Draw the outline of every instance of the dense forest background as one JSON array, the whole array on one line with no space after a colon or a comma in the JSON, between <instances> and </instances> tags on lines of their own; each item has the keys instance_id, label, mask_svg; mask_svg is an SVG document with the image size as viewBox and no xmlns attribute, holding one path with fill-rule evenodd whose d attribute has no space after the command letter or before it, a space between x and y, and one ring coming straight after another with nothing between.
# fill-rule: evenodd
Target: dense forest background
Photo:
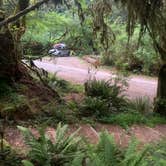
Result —
<instances>
[{"instance_id":1,"label":"dense forest background","mask_svg":"<svg viewBox=\"0 0 166 166\"><path fill-rule=\"evenodd\" d=\"M158 54L153 48L153 44L147 32L140 42L138 44L140 26L138 22L135 31L129 43L128 42L128 35L126 31L127 15L127 10L114 3L113 2L112 11L114 11L108 15L106 22L108 27L110 27L115 38L113 42L109 40L108 53L106 53L99 39L94 35L92 18L91 13L88 9L88 5L90 2L86 2L82 2L83 9L85 13L85 21L81 26L79 17L77 13L77 7L73 6L69 9L63 6L59 6L56 8L52 5L42 7L37 11L30 13L27 17L27 30L22 39L23 44L27 55L43 54L47 54L48 49L52 46L53 43L63 42L67 44L72 49L74 54L78 56L94 54L102 56L102 61L104 65L114 66L122 71L131 71L135 73L142 73L148 75L157 75L159 68L160 64L160 60L157 54Z\"/></svg>"}]
</instances>

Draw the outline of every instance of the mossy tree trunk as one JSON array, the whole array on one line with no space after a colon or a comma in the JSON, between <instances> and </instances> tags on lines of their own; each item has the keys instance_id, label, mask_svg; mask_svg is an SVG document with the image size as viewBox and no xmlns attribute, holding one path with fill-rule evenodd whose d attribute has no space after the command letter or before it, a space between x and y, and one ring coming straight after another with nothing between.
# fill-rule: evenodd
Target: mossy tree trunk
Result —
<instances>
[{"instance_id":1,"label":"mossy tree trunk","mask_svg":"<svg viewBox=\"0 0 166 166\"><path fill-rule=\"evenodd\" d=\"M21 76L21 73L19 69L19 64L20 60L18 56L17 51L13 37L11 33L7 28L5 31L6 32L1 32L0 35L0 68L0 79L4 79L10 81L14 81L18 80Z\"/></svg>"},{"instance_id":2,"label":"mossy tree trunk","mask_svg":"<svg viewBox=\"0 0 166 166\"><path fill-rule=\"evenodd\" d=\"M165 50L166 46L166 42L165 37L163 41L162 39L161 46L157 46L158 51L160 55L162 64L160 68L160 70L158 76L158 80L157 95L155 109L156 112L162 115L166 116L166 48Z\"/></svg>"},{"instance_id":3,"label":"mossy tree trunk","mask_svg":"<svg viewBox=\"0 0 166 166\"><path fill-rule=\"evenodd\" d=\"M22 74L21 73L20 67L21 63L21 51L19 50L20 40L25 31L25 16L23 16L23 17L19 19L14 23L9 26L10 25L6 25L2 27L1 26L0 33L0 74L0 79L4 79L9 81L16 81L21 78ZM29 4L29 0L19 0L15 10L16 13L25 9ZM6 20L5 19L5 14L1 14L1 18L0 21Z\"/></svg>"},{"instance_id":4,"label":"mossy tree trunk","mask_svg":"<svg viewBox=\"0 0 166 166\"><path fill-rule=\"evenodd\" d=\"M156 112L162 115L166 116L166 64L163 64L160 69L158 77L158 81L157 94L155 109Z\"/></svg>"}]
</instances>

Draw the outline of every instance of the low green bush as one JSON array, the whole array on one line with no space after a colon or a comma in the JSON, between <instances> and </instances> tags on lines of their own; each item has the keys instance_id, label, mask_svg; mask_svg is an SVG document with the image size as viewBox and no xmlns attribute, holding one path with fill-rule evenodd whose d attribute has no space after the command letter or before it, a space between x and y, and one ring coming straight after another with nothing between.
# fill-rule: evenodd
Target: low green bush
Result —
<instances>
[{"instance_id":1,"label":"low green bush","mask_svg":"<svg viewBox=\"0 0 166 166\"><path fill-rule=\"evenodd\" d=\"M3 98L5 96L9 96L11 92L12 94L12 90L13 91L11 86L9 86L9 85L5 80L1 80L0 83L0 98Z\"/></svg>"},{"instance_id":2,"label":"low green bush","mask_svg":"<svg viewBox=\"0 0 166 166\"><path fill-rule=\"evenodd\" d=\"M59 89L63 91L65 91L69 88L69 84L71 84L67 81L59 78L55 75L53 75L49 74L47 78L45 78L48 84L49 85L53 88L55 89Z\"/></svg>"},{"instance_id":3,"label":"low green bush","mask_svg":"<svg viewBox=\"0 0 166 166\"><path fill-rule=\"evenodd\" d=\"M79 114L83 116L85 116L100 117L105 116L109 114L109 106L106 100L100 98L92 97L86 97L81 105L79 109Z\"/></svg>"},{"instance_id":4,"label":"low green bush","mask_svg":"<svg viewBox=\"0 0 166 166\"><path fill-rule=\"evenodd\" d=\"M109 113L114 112L123 111L127 103L127 101L124 95L122 94L126 87L127 86L126 81L126 80L120 77L116 77L107 81L103 80L92 79L88 80L85 84L85 94L90 98L86 98L86 99L83 104L87 106L84 108L84 112L86 107L88 112L89 109L87 108L95 108L92 110L99 109L99 104L97 103L100 103L100 106L103 105L101 111L97 111L101 113L101 116L107 115ZM102 111L103 108L103 110L107 109L107 111ZM92 113L91 111L90 115ZM105 108L104 106L105 104ZM94 98L96 99L93 99Z\"/></svg>"},{"instance_id":5,"label":"low green bush","mask_svg":"<svg viewBox=\"0 0 166 166\"><path fill-rule=\"evenodd\" d=\"M153 105L149 98L147 97L140 97L136 98L130 101L128 106L131 110L146 114L148 113L152 113L153 111Z\"/></svg>"},{"instance_id":6,"label":"low green bush","mask_svg":"<svg viewBox=\"0 0 166 166\"><path fill-rule=\"evenodd\" d=\"M98 144L90 144L86 142L86 145L81 143L82 142L81 138L76 137L75 133L70 135L66 137L67 126L62 126L59 124L56 130L56 138L52 140L46 135L44 130L39 130L39 137L36 138L28 129L23 127L18 128L23 132L25 140L30 149L29 150L27 158L29 160L23 160L22 163L26 166L40 165L41 166L83 166L81 165L90 166L147 166L151 165L154 166L158 165L161 166L165 166L166 161L165 157L166 153L166 144L165 140L161 141L156 144L150 144L145 146L141 146L141 149L139 143L136 139L132 138L127 147L123 148L118 146L115 142L113 136L108 133L107 131L100 133L99 140Z\"/></svg>"},{"instance_id":7,"label":"low green bush","mask_svg":"<svg viewBox=\"0 0 166 166\"><path fill-rule=\"evenodd\" d=\"M103 117L97 120L103 123L114 124L122 126L124 128L128 128L128 127L133 125L136 124L143 124L147 125L151 127L153 127L158 124L166 124L166 118L164 117L159 116L155 114L147 115L143 115L142 113L134 111L127 111L129 112L124 112L116 114L112 114L108 116Z\"/></svg>"},{"instance_id":8,"label":"low green bush","mask_svg":"<svg viewBox=\"0 0 166 166\"><path fill-rule=\"evenodd\" d=\"M129 126L132 126L134 124L144 124L148 121L147 120L142 114L135 112L121 112L123 113L113 114L110 116L106 116L98 120L103 123L114 124L119 125L125 128Z\"/></svg>"},{"instance_id":9,"label":"low green bush","mask_svg":"<svg viewBox=\"0 0 166 166\"><path fill-rule=\"evenodd\" d=\"M166 116L166 99L165 98L161 99L163 98L157 98L154 105L155 105L155 110L161 110L157 113L161 113L159 114Z\"/></svg>"},{"instance_id":10,"label":"low green bush","mask_svg":"<svg viewBox=\"0 0 166 166\"><path fill-rule=\"evenodd\" d=\"M139 151L140 150L137 150L138 143L137 141L133 139L131 143L129 145L125 150L120 149L115 143L113 137L107 132L105 132L100 134L100 140L96 147L90 151L89 156L90 161L89 161L87 165L90 166L97 166L101 165L106 166L116 166L120 165L127 166L131 165L132 166L137 166L137 165L141 166L146 163L145 154L146 156L148 148L146 147Z\"/></svg>"},{"instance_id":11,"label":"low green bush","mask_svg":"<svg viewBox=\"0 0 166 166\"><path fill-rule=\"evenodd\" d=\"M47 166L55 166L53 165L61 166L65 165L70 162L77 156L82 155L81 138L77 136L76 137L77 131L72 134L68 136L66 136L67 130L67 125L63 126L62 127L60 123L56 130L56 135L54 139L52 139L47 135L45 134L45 130L40 128L39 133L39 137L37 138L33 135L29 129L19 126L17 127L20 129L24 136L26 144L27 144L30 149L28 153L28 157L33 164L34 162L34 165Z\"/></svg>"},{"instance_id":12,"label":"low green bush","mask_svg":"<svg viewBox=\"0 0 166 166\"><path fill-rule=\"evenodd\" d=\"M0 166L17 166L21 165L21 161L22 159L20 155L13 149L11 147L7 141L3 140L3 144L0 138Z\"/></svg>"},{"instance_id":13,"label":"low green bush","mask_svg":"<svg viewBox=\"0 0 166 166\"><path fill-rule=\"evenodd\" d=\"M88 146L88 148L86 152L86 158L83 154L83 156L79 156L72 162L72 166L82 166L82 162L84 162L84 165L89 166L147 166L151 165L154 166L158 165L160 166L164 166L166 162L165 156L166 154L166 150L165 141L159 142L158 144L150 145L145 146L141 148L138 148L140 144L137 140L133 139L129 142L129 145L125 148L121 148L115 144L113 137L108 132L104 132L100 134L99 143L96 145Z\"/></svg>"},{"instance_id":14,"label":"low green bush","mask_svg":"<svg viewBox=\"0 0 166 166\"><path fill-rule=\"evenodd\" d=\"M102 80L98 80L94 78L94 79L91 80L91 79L87 81L84 85L85 85L85 93L87 96L94 97L99 97L103 99L107 99L107 101L110 97L111 93L111 86L109 81Z\"/></svg>"},{"instance_id":15,"label":"low green bush","mask_svg":"<svg viewBox=\"0 0 166 166\"><path fill-rule=\"evenodd\" d=\"M9 95L5 95L4 98L1 98L0 103L0 116L4 118L5 117L6 117L11 120L12 120L16 117L15 116L19 115L23 115L24 113L24 117L27 116L31 116L32 114L31 106L30 105L29 100L26 96L18 94L17 92L12 92L14 91L10 92L10 97Z\"/></svg>"}]
</instances>

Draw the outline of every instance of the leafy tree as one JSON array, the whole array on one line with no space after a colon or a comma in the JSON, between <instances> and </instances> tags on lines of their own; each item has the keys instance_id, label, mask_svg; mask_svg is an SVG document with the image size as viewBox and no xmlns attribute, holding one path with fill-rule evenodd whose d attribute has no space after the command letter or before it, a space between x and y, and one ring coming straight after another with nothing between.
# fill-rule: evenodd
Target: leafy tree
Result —
<instances>
[{"instance_id":1,"label":"leafy tree","mask_svg":"<svg viewBox=\"0 0 166 166\"><path fill-rule=\"evenodd\" d=\"M165 38L166 30L166 1L164 0L114 0L114 2L119 3L124 7L126 8L128 12L127 19L127 26L126 31L127 29L129 39L134 33L135 28L139 22L140 26L139 42L141 41L141 37L145 35L147 31L148 32L153 42L153 45L156 51L159 53L161 61L161 65L158 77L158 87L156 101L156 105L155 109L158 113L166 115L165 105L166 103L166 87L165 89L166 81L166 36ZM95 33L96 32L100 33L101 37L101 41L105 46L105 50L107 50L109 41L114 41L114 36L111 32L110 28L107 23L107 19L106 19L112 11L112 5L113 1L107 0L100 0L96 1L93 1L92 12L93 10L93 16L94 20L93 21L95 29Z\"/></svg>"},{"instance_id":2,"label":"leafy tree","mask_svg":"<svg viewBox=\"0 0 166 166\"><path fill-rule=\"evenodd\" d=\"M158 103L156 106L156 111L162 114L166 115L166 111L163 106L161 108L159 103L163 103L166 99L166 87L165 89L166 81L166 36L165 38L166 30L166 1L164 0L116 0L114 1L119 2L123 5L122 6L126 7L128 11L128 16L127 31L130 39L133 34L138 20L140 24L140 39L147 32L148 32L153 42L154 47L157 52L159 53L162 64L159 73L158 78L158 82L157 99Z\"/></svg>"},{"instance_id":3,"label":"leafy tree","mask_svg":"<svg viewBox=\"0 0 166 166\"><path fill-rule=\"evenodd\" d=\"M0 9L1 7L0 14L0 42L2 43L0 46L0 79L4 79L9 81L10 82L14 80L15 81L21 78L21 77L24 73L21 70L22 67L21 62L22 53L20 47L20 40L22 36L25 32L26 28L25 15L33 10L37 9L38 8L43 4L49 2L49 0L45 0L37 1L39 0L34 1L26 0L13 0L15 1L7 0L1 0L0 3L1 4ZM56 4L62 3L62 0L51 0ZM32 4L29 6L30 2Z\"/></svg>"}]
</instances>

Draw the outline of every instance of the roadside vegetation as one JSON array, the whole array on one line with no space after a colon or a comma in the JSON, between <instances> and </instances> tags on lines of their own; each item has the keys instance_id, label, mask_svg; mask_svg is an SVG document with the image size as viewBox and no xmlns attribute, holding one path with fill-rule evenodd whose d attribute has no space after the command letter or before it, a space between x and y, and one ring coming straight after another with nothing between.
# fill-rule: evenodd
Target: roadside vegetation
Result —
<instances>
[{"instance_id":1,"label":"roadside vegetation","mask_svg":"<svg viewBox=\"0 0 166 166\"><path fill-rule=\"evenodd\" d=\"M37 165L44 166L55 166L53 165L64 166L69 165L76 166L80 166L84 165L89 166L96 166L100 165L107 166L118 165L122 165L126 166L130 165L134 166L139 165L139 166L146 165L144 166L153 165L158 165L165 166L165 141L162 141L156 144L151 144L138 148L139 142L133 138L129 144L129 146L124 148L120 148L114 141L113 137L109 133L105 132L101 133L100 135L98 144L94 145L88 143L76 135L78 131L77 131L70 135L66 136L67 130L67 126L62 126L59 124L56 130L56 136L53 138L45 134L45 129L39 129L39 137L34 135L30 130L24 127L18 126L24 136L25 142L29 150L24 154L20 155L13 149L3 144L3 148L0 152L4 154L0 159L0 165L16 166L20 165L27 166L33 166Z\"/></svg>"},{"instance_id":2,"label":"roadside vegetation","mask_svg":"<svg viewBox=\"0 0 166 166\"><path fill-rule=\"evenodd\" d=\"M164 0L140 0L140 4L135 0L116 0L112 1L102 0L72 0L68 1L62 0L0 0L0 111L0 166L117 166L166 166L166 143L164 139L154 143L145 145L133 138L124 147L117 144L113 137L107 131L96 134L98 138L98 143L94 144L90 143L87 139L80 136L80 130L74 132L68 128L68 125L80 125L89 124L93 126L108 124L112 126L122 127L125 132L129 132L133 126L149 126L151 130L157 125L165 126L166 122L166 57L166 39L164 35L166 34L166 12L166 6ZM107 80L97 80L95 76L89 76L89 79L82 85L76 85L62 79L58 78L56 74L51 74L35 65L34 60L48 56L48 50L56 43L65 43L68 47L72 56L76 56L93 55L99 57L101 64L116 68L118 72L121 71L124 73L132 72L138 74L145 74L151 76L158 76L158 82L157 95L154 101L147 97L140 97L133 99L129 99L125 94L128 87L126 78L118 74ZM49 135L48 128L56 129ZM22 145L21 149L18 148L21 141ZM7 141L8 136L13 141ZM19 136L15 141L14 137ZM12 143L16 143L14 147Z\"/></svg>"}]
</instances>

